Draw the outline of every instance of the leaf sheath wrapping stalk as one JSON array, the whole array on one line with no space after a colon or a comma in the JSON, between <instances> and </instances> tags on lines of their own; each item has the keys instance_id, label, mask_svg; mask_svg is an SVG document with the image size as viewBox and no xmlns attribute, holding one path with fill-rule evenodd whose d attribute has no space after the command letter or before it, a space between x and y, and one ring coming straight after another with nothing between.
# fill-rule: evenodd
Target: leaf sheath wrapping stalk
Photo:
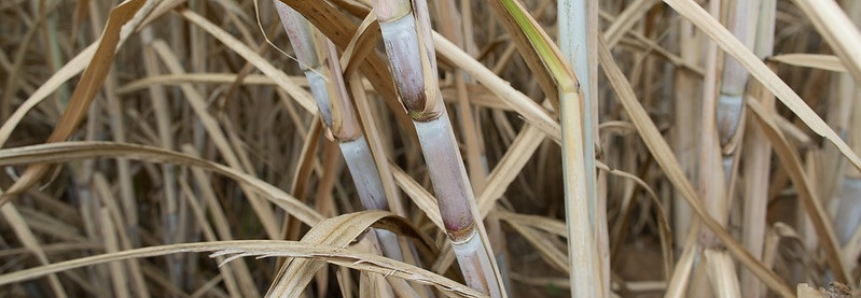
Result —
<instances>
[{"instance_id":1,"label":"leaf sheath wrapping stalk","mask_svg":"<svg viewBox=\"0 0 861 298\"><path fill-rule=\"evenodd\" d=\"M417 37L415 19L410 16L391 21L379 23L387 52L389 56L392 73L400 98L409 115L415 120L426 120L436 118L440 113L440 108L429 110L427 89L425 85L425 77L422 69L420 44Z\"/></svg>"}]
</instances>

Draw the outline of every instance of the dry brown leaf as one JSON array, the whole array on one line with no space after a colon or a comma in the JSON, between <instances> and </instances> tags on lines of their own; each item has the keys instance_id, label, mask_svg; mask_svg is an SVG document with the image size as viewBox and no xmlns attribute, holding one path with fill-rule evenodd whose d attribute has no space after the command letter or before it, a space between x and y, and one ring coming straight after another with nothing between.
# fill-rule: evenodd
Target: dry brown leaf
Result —
<instances>
[{"instance_id":1,"label":"dry brown leaf","mask_svg":"<svg viewBox=\"0 0 861 298\"><path fill-rule=\"evenodd\" d=\"M57 123L56 128L46 142L50 143L66 140L76 128L86 113L96 94L104 83L109 71L118 46L140 23L155 6L158 1L150 0L132 0L124 3L113 9L101 39L94 55L97 59L91 61L84 72L69 101L69 106ZM40 164L35 164L28 167L18 180L0 197L0 205L37 183L40 178L47 172L48 166Z\"/></svg>"},{"instance_id":2,"label":"dry brown leaf","mask_svg":"<svg viewBox=\"0 0 861 298\"><path fill-rule=\"evenodd\" d=\"M376 14L370 13L362 22L344 50L340 59L340 65L346 78L360 67L359 66L369 55L374 54L375 46L379 38L380 32L380 25L376 18Z\"/></svg>"},{"instance_id":3,"label":"dry brown leaf","mask_svg":"<svg viewBox=\"0 0 861 298\"><path fill-rule=\"evenodd\" d=\"M847 15L839 5L837 1L793 0L809 18L817 30L828 43L846 67L855 80L856 84L861 83L861 32L856 25Z\"/></svg>"},{"instance_id":4,"label":"dry brown leaf","mask_svg":"<svg viewBox=\"0 0 861 298\"><path fill-rule=\"evenodd\" d=\"M178 74L152 75L133 81L132 81L116 89L117 95L124 95L156 85L164 85L168 86L186 83L200 83L223 84L231 83L237 81L237 75L230 73L184 73ZM251 74L242 79L242 84L247 85L276 85L276 82L266 75L261 75ZM304 88L308 86L307 79L303 76L288 76L292 84L294 84Z\"/></svg>"},{"instance_id":5,"label":"dry brown leaf","mask_svg":"<svg viewBox=\"0 0 861 298\"><path fill-rule=\"evenodd\" d=\"M432 241L426 236L420 232L404 219L386 211L365 211L347 214L324 220L316 225L302 238L302 242L312 244L343 248L372 226L383 226L401 234L406 234L421 240L420 243L428 247L432 247ZM314 277L314 274L322 268L324 264L310 259L297 259L287 261L281 269L275 279L276 281L270 288L266 295L268 297L298 297L305 289Z\"/></svg>"},{"instance_id":6,"label":"dry brown leaf","mask_svg":"<svg viewBox=\"0 0 861 298\"><path fill-rule=\"evenodd\" d=\"M234 258L251 256L260 257L274 257L313 258L333 264L368 272L372 272L434 286L442 292L463 297L488 297L468 287L424 269L376 255L372 254L356 252L351 250L329 246L292 241L260 240L241 240L237 241L200 242L149 247L76 259L39 267L27 269L4 275L0 275L0 285L28 280L49 274L76 268L135 258L153 257L178 253L216 252L211 256L228 256L228 262Z\"/></svg>"},{"instance_id":7,"label":"dry brown leaf","mask_svg":"<svg viewBox=\"0 0 861 298\"><path fill-rule=\"evenodd\" d=\"M544 108L519 91L515 89L507 82L500 78L493 72L465 52L437 33L434 33L434 45L438 53L468 73L474 78L485 86L507 104L509 105L528 122L547 134L553 140L558 143L561 143L561 127L548 113Z\"/></svg>"},{"instance_id":8,"label":"dry brown leaf","mask_svg":"<svg viewBox=\"0 0 861 298\"><path fill-rule=\"evenodd\" d=\"M812 54L784 54L773 56L768 58L769 61L774 61L794 66L814 68L838 72L847 72L846 68L841 61L837 57L832 55Z\"/></svg>"},{"instance_id":9,"label":"dry brown leaf","mask_svg":"<svg viewBox=\"0 0 861 298\"><path fill-rule=\"evenodd\" d=\"M39 163L57 163L88 158L101 157L119 157L165 163L179 164L189 166L198 167L224 175L252 188L261 193L269 200L311 227L323 219L323 217L298 200L279 189L255 177L226 166L184 154L148 146L107 142L61 142L59 143L45 144L0 150L0 165L13 165Z\"/></svg>"}]
</instances>

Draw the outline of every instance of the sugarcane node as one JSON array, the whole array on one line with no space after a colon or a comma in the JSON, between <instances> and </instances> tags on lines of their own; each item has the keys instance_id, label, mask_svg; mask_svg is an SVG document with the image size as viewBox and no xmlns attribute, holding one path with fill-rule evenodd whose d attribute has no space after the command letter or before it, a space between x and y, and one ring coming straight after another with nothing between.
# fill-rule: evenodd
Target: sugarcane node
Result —
<instances>
[{"instance_id":1,"label":"sugarcane node","mask_svg":"<svg viewBox=\"0 0 861 298\"><path fill-rule=\"evenodd\" d=\"M388 5L380 5L375 3L374 7L376 11L376 16L378 21L382 23L390 22L395 21L404 17L408 16L412 16L412 7L410 2L407 1L403 2L398 2L403 6L395 6L391 7Z\"/></svg>"},{"instance_id":2,"label":"sugarcane node","mask_svg":"<svg viewBox=\"0 0 861 298\"><path fill-rule=\"evenodd\" d=\"M343 125L339 125L335 132L332 128L328 130L337 142L341 143L354 141L362 135L360 130L352 129L344 129Z\"/></svg>"},{"instance_id":3,"label":"sugarcane node","mask_svg":"<svg viewBox=\"0 0 861 298\"><path fill-rule=\"evenodd\" d=\"M428 112L424 110L409 110L408 114L414 121L419 122L429 122L438 119L441 115L441 113L437 112Z\"/></svg>"},{"instance_id":4,"label":"sugarcane node","mask_svg":"<svg viewBox=\"0 0 861 298\"><path fill-rule=\"evenodd\" d=\"M324 130L324 136L330 141L335 142L339 140L336 140L335 136L330 128L324 124L325 129Z\"/></svg>"},{"instance_id":5,"label":"sugarcane node","mask_svg":"<svg viewBox=\"0 0 861 298\"><path fill-rule=\"evenodd\" d=\"M452 243L463 243L467 242L472 239L475 235L475 223L474 221L467 226L463 228L449 230L447 226L446 233Z\"/></svg>"},{"instance_id":6,"label":"sugarcane node","mask_svg":"<svg viewBox=\"0 0 861 298\"><path fill-rule=\"evenodd\" d=\"M440 117L442 113L439 110L432 107L427 107L428 103L426 92L416 92L413 96L408 97L414 99L410 100L406 97L403 97L402 103L409 116L415 121L420 122L428 122L436 119Z\"/></svg>"}]
</instances>

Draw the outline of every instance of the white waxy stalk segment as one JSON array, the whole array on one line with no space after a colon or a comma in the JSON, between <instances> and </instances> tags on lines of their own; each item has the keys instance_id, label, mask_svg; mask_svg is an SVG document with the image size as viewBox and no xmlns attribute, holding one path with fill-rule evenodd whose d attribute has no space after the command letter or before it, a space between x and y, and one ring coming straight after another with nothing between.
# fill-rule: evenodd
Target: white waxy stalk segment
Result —
<instances>
[{"instance_id":1,"label":"white waxy stalk segment","mask_svg":"<svg viewBox=\"0 0 861 298\"><path fill-rule=\"evenodd\" d=\"M305 18L287 5L275 0L274 2L284 27L292 43L301 67L309 83L311 91L315 98L325 126L332 131L332 135L338 143L354 182L363 207L370 210L388 210L389 206L381 180L367 141L362 135L344 84L341 77L327 77L341 72L336 50L331 42L322 35L316 35ZM404 259L396 234L382 229L374 229L382 248L384 255L400 261Z\"/></svg>"},{"instance_id":2,"label":"white waxy stalk segment","mask_svg":"<svg viewBox=\"0 0 861 298\"><path fill-rule=\"evenodd\" d=\"M368 145L363 136L351 141L343 142L339 143L340 148L350 172L357 187L357 191L364 207L368 209L387 210L388 208L384 194L383 186L379 178L379 174L370 152Z\"/></svg>"},{"instance_id":3,"label":"white waxy stalk segment","mask_svg":"<svg viewBox=\"0 0 861 298\"><path fill-rule=\"evenodd\" d=\"M447 113L443 104L436 76L435 56L431 41L426 3L421 0L416 1L392 0L376 0L374 4L389 60L389 64L401 101L414 123L439 206L444 225L468 285L493 297L502 297L495 265L482 223L476 220L476 203ZM411 12L402 10L411 3L415 4Z\"/></svg>"},{"instance_id":4,"label":"white waxy stalk segment","mask_svg":"<svg viewBox=\"0 0 861 298\"><path fill-rule=\"evenodd\" d=\"M459 231L466 228L470 228L474 221L469 202L474 199L471 188L464 179L465 175L465 169L461 161L460 150L452 145L456 144L447 113L443 113L439 118L426 122L414 122L419 139L429 171L435 195L439 201L440 212L446 228L452 231Z\"/></svg>"},{"instance_id":5,"label":"white waxy stalk segment","mask_svg":"<svg viewBox=\"0 0 861 298\"><path fill-rule=\"evenodd\" d=\"M717 127L720 138L720 143L723 145L728 143L734 135L738 128L741 119L743 104L743 96L740 94L734 95L721 93L718 100L717 107Z\"/></svg>"},{"instance_id":6,"label":"white waxy stalk segment","mask_svg":"<svg viewBox=\"0 0 861 298\"><path fill-rule=\"evenodd\" d=\"M839 196L840 198L835 218L834 217L835 233L842 246L845 245L850 239L861 223L861 179L850 177L846 177L841 188Z\"/></svg>"},{"instance_id":7,"label":"white waxy stalk segment","mask_svg":"<svg viewBox=\"0 0 861 298\"><path fill-rule=\"evenodd\" d=\"M748 74L743 65L735 59L731 57L726 57L724 63L720 91L716 113L716 119L720 143L722 147L728 144L736 133L741 119L745 89L748 78ZM749 6L746 1L736 1L733 14L731 28L735 37L744 42L748 48L753 48L753 40L747 37L755 33L747 31L756 29L748 26L749 18L748 14Z\"/></svg>"},{"instance_id":8,"label":"white waxy stalk segment","mask_svg":"<svg viewBox=\"0 0 861 298\"><path fill-rule=\"evenodd\" d=\"M331 127L333 119L332 114L331 107L329 103L329 94L327 85L328 83L326 78L322 76L322 72L319 67L314 70L306 70L305 73L312 94L315 98L323 121L326 127Z\"/></svg>"},{"instance_id":9,"label":"white waxy stalk segment","mask_svg":"<svg viewBox=\"0 0 861 298\"><path fill-rule=\"evenodd\" d=\"M490 280L496 280L492 272L486 272L481 268L490 268L491 264L487 254L483 252L483 244L480 237L473 229L465 240L458 242L452 242L452 247L459 264L479 263L477 266L461 266L464 277L468 285L482 285L487 288L478 289L492 297L501 297L500 287L491 286L485 281Z\"/></svg>"}]
</instances>

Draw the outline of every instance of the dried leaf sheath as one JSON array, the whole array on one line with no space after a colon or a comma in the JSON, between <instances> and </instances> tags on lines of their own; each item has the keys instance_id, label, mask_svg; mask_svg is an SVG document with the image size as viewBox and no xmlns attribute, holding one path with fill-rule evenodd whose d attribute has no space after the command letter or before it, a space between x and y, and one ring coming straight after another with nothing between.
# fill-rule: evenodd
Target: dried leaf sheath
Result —
<instances>
[{"instance_id":1,"label":"dried leaf sheath","mask_svg":"<svg viewBox=\"0 0 861 298\"><path fill-rule=\"evenodd\" d=\"M420 43L417 37L415 20L409 13L389 21L380 20L380 25L387 52L392 53L389 58L393 76L401 100L410 117L418 121L427 121L437 118L441 113L441 105L435 104L436 100L425 86L426 80L434 81L436 77L425 78L423 67Z\"/></svg>"},{"instance_id":2,"label":"dried leaf sheath","mask_svg":"<svg viewBox=\"0 0 861 298\"><path fill-rule=\"evenodd\" d=\"M768 182L770 177L771 157L771 149L761 129L752 124L747 127L753 128L746 131L745 149L748 162L744 162L745 179L742 222L744 227L742 231L742 242L755 258L762 259L765 241L768 191ZM761 0L757 25L755 49L757 56L764 58L772 54L775 24L774 15L776 11L776 0ZM740 279L742 294L746 297L758 295L764 290L762 284L748 269L742 269L740 273ZM751 81L750 94L770 111L774 108L774 96L756 81Z\"/></svg>"}]
</instances>

